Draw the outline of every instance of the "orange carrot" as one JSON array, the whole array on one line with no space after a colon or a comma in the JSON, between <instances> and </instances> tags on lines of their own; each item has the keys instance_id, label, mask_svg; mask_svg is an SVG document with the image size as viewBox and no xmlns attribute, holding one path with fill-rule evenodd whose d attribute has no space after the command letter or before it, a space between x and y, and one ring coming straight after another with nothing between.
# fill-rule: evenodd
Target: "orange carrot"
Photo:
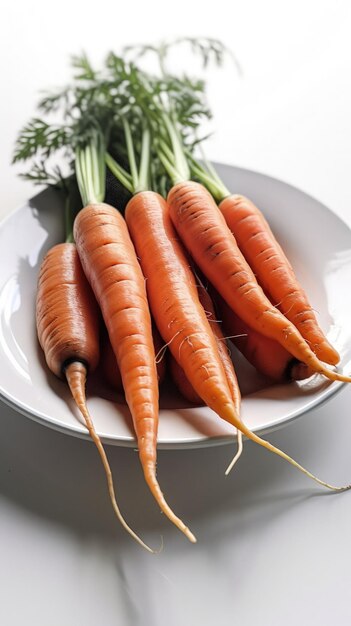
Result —
<instances>
[{"instance_id":1,"label":"orange carrot","mask_svg":"<svg viewBox=\"0 0 351 626\"><path fill-rule=\"evenodd\" d=\"M198 275L197 277L199 298L208 318L213 332L217 341L217 345L221 360L224 368L234 405L238 416L240 416L241 410L241 394L237 378L226 340L223 334L221 326L217 317L214 304L207 290ZM237 430L238 444L238 450L231 462L226 471L227 476L240 457L243 449L242 434L241 430Z\"/></svg>"},{"instance_id":2,"label":"orange carrot","mask_svg":"<svg viewBox=\"0 0 351 626\"><path fill-rule=\"evenodd\" d=\"M290 321L295 325L320 360L335 366L341 360L336 350L332 347L319 326L314 312L303 289L299 283L291 265L272 232L271 228L261 212L248 198L240 195L230 195L221 202L219 207L244 256L254 272L259 283L267 295Z\"/></svg>"},{"instance_id":3,"label":"orange carrot","mask_svg":"<svg viewBox=\"0 0 351 626\"><path fill-rule=\"evenodd\" d=\"M130 409L137 438L139 454L146 481L161 509L174 524L192 541L196 541L192 533L168 506L156 478L156 447L158 423L158 385L150 315L146 294L145 283L125 222L116 209L104 203L97 203L86 206L76 217L74 225L74 234L78 251L85 273L99 303L121 374L127 403Z\"/></svg>"},{"instance_id":4,"label":"orange carrot","mask_svg":"<svg viewBox=\"0 0 351 626\"><path fill-rule=\"evenodd\" d=\"M170 372L173 380L183 397L188 400L193 404L201 405L203 402L200 396L194 389L187 377L184 370L172 354L169 354L168 360ZM205 312L207 318L211 325L211 329L218 340L217 346L220 354L223 348L223 344L221 340L223 337L216 323L213 307L208 294L205 288L201 283L199 277L196 277L198 294L199 300ZM239 404L236 404L236 409L239 415L240 411L240 399L239 400ZM215 326L210 323L214 320ZM228 379L228 384L231 384ZM234 399L236 394L234 394L233 401ZM238 397L240 398L240 391Z\"/></svg>"},{"instance_id":5,"label":"orange carrot","mask_svg":"<svg viewBox=\"0 0 351 626\"><path fill-rule=\"evenodd\" d=\"M192 404L200 406L204 403L199 395L195 390L189 381L183 369L178 362L170 352L168 355L168 368L172 379L181 395Z\"/></svg>"},{"instance_id":6,"label":"orange carrot","mask_svg":"<svg viewBox=\"0 0 351 626\"><path fill-rule=\"evenodd\" d=\"M202 271L234 311L249 325L266 336L277 341L290 352L293 356L307 365L315 372L322 374L331 380L351 382L351 378L328 369L316 356L294 325L277 309L272 305L257 282L252 270L241 253L235 240L213 198L203 186L190 180L173 186L168 196L170 215L179 234L185 245Z\"/></svg>"},{"instance_id":7,"label":"orange carrot","mask_svg":"<svg viewBox=\"0 0 351 626\"><path fill-rule=\"evenodd\" d=\"M70 243L61 243L50 249L44 258L39 271L36 307L36 317L39 342L43 348L48 367L58 377L65 378L65 373L70 363L77 360L84 363L92 371L96 368L99 358L99 316L97 304L83 273L75 245Z\"/></svg>"},{"instance_id":8,"label":"orange carrot","mask_svg":"<svg viewBox=\"0 0 351 626\"><path fill-rule=\"evenodd\" d=\"M101 348L101 368L102 376L112 390L118 393L123 393L123 387L121 374L118 365L115 354L112 347L111 343L109 339L107 331L106 331L103 338Z\"/></svg>"},{"instance_id":9,"label":"orange carrot","mask_svg":"<svg viewBox=\"0 0 351 626\"><path fill-rule=\"evenodd\" d=\"M121 374L107 331L103 339L101 351L101 366L103 377L112 389L120 393L124 393ZM162 351L163 343L159 334L155 326L153 324L152 329L153 340L156 357L156 364L158 380L160 385L164 380L166 372L166 360L161 353L158 359L157 357L158 353Z\"/></svg>"},{"instance_id":10,"label":"orange carrot","mask_svg":"<svg viewBox=\"0 0 351 626\"><path fill-rule=\"evenodd\" d=\"M208 292L198 276L196 276L199 300L203 308L217 342L217 346L219 354L226 376L228 384L237 415L240 415L241 394L231 358L229 353L227 344L222 332L221 327L217 319L213 303ZM201 399L190 383L184 371L175 358L171 355L169 361L171 374L176 385L184 397L194 404L201 404ZM242 442L242 433L239 429L237 432L238 442L238 450L227 471L228 474L241 455L243 447Z\"/></svg>"},{"instance_id":11,"label":"orange carrot","mask_svg":"<svg viewBox=\"0 0 351 626\"><path fill-rule=\"evenodd\" d=\"M166 360L164 352L164 343L154 322L152 325L152 331L153 341L156 358L156 365L159 385L165 380L166 372Z\"/></svg>"},{"instance_id":12,"label":"orange carrot","mask_svg":"<svg viewBox=\"0 0 351 626\"><path fill-rule=\"evenodd\" d=\"M229 390L223 367L220 361L217 345L205 313L199 301L195 280L180 243L177 238L169 218L167 204L161 196L153 192L144 192L136 195L128 202L125 215L129 231L136 249L145 278L149 304L159 332L176 360L182 367L195 390L207 405L217 412L221 412L221 407L228 402L232 406Z\"/></svg>"},{"instance_id":13,"label":"orange carrot","mask_svg":"<svg viewBox=\"0 0 351 626\"><path fill-rule=\"evenodd\" d=\"M254 330L244 323L220 296L217 292L214 298L218 309L218 313L225 333L248 361L261 373L277 382L302 380L312 375L314 372L309 370L308 366L300 362L294 357L278 342L269 338Z\"/></svg>"},{"instance_id":14,"label":"orange carrot","mask_svg":"<svg viewBox=\"0 0 351 626\"><path fill-rule=\"evenodd\" d=\"M41 265L38 281L36 304L36 315L38 339L45 355L48 366L55 375L67 381L74 400L84 419L89 433L97 448L102 461L107 480L109 493L114 512L123 526L134 539L149 551L153 552L134 532L127 524L122 515L117 504L111 471L102 443L95 429L86 404L85 389L87 372L95 369L99 359L99 314L96 301L83 272L76 248L72 242L55 245L47 254Z\"/></svg>"},{"instance_id":15,"label":"orange carrot","mask_svg":"<svg viewBox=\"0 0 351 626\"><path fill-rule=\"evenodd\" d=\"M171 223L168 206L161 196L153 192L140 192L129 201L126 210L126 220L145 277L149 302L155 321L163 339L167 344L174 357L182 367L187 377L195 390L209 407L253 441L280 456L322 485L333 490L343 490L350 487L335 487L317 478L285 453L251 431L240 419L237 412L224 368L219 355L217 343L210 326L204 310L199 301L195 280L182 246Z\"/></svg>"},{"instance_id":16,"label":"orange carrot","mask_svg":"<svg viewBox=\"0 0 351 626\"><path fill-rule=\"evenodd\" d=\"M232 360L229 353L225 337L224 337L221 326L217 318L214 305L210 295L198 276L197 277L199 299L205 311L213 333L216 339L220 356L226 375L228 383L237 414L240 414L241 395L237 379Z\"/></svg>"}]
</instances>

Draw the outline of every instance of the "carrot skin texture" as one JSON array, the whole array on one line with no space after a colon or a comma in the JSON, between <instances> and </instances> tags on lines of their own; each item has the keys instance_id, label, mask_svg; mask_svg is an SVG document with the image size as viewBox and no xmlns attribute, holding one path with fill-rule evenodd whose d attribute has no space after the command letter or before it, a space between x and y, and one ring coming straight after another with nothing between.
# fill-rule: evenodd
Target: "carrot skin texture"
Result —
<instances>
[{"instance_id":1,"label":"carrot skin texture","mask_svg":"<svg viewBox=\"0 0 351 626\"><path fill-rule=\"evenodd\" d=\"M100 361L102 374L104 379L112 389L118 393L123 393L123 387L120 369L119 369L116 357L107 333L106 332L101 348L101 356Z\"/></svg>"},{"instance_id":2,"label":"carrot skin texture","mask_svg":"<svg viewBox=\"0 0 351 626\"><path fill-rule=\"evenodd\" d=\"M124 393L120 370L110 341L107 333L107 331L102 344L100 362L101 360L101 367L104 378L111 388L120 393ZM160 357L160 359L156 361L157 375L159 384L163 383L166 373L165 357ZM163 343L159 334L155 326L154 325L152 331L156 358L158 353L161 349L162 351Z\"/></svg>"},{"instance_id":3,"label":"carrot skin texture","mask_svg":"<svg viewBox=\"0 0 351 626\"><path fill-rule=\"evenodd\" d=\"M97 303L86 279L80 262L76 247L73 243L61 243L50 249L44 258L39 272L36 302L36 317L38 338L45 355L49 369L60 378L65 378L63 370L64 364L68 361L82 361L91 372L96 368L99 358L99 315Z\"/></svg>"},{"instance_id":4,"label":"carrot skin texture","mask_svg":"<svg viewBox=\"0 0 351 626\"><path fill-rule=\"evenodd\" d=\"M233 310L250 326L264 335L279 342L297 359L305 363L315 372L321 373L329 379L345 382L351 382L351 378L328 369L316 356L294 325L277 309L272 305L257 282L252 270L241 253L232 234L211 195L202 185L191 181L175 185L169 192L168 199L170 215L179 235L201 270Z\"/></svg>"},{"instance_id":5,"label":"carrot skin texture","mask_svg":"<svg viewBox=\"0 0 351 626\"><path fill-rule=\"evenodd\" d=\"M165 380L166 374L166 360L163 348L164 348L164 343L158 330L155 324L153 322L152 327L152 331L154 347L156 358L156 366L159 385Z\"/></svg>"},{"instance_id":6,"label":"carrot skin texture","mask_svg":"<svg viewBox=\"0 0 351 626\"><path fill-rule=\"evenodd\" d=\"M194 275L189 266L188 261L170 220L167 203L161 196L153 192L144 192L133 197L128 204L125 216L146 280L146 286L151 310L160 334L174 357L183 369L194 389L206 404L220 415L223 407L228 404L234 411L223 367L220 360L217 345L205 313L199 301Z\"/></svg>"},{"instance_id":7,"label":"carrot skin texture","mask_svg":"<svg viewBox=\"0 0 351 626\"><path fill-rule=\"evenodd\" d=\"M231 341L245 357L259 372L277 382L281 382L293 380L302 380L314 374L305 364L298 361L278 342L266 337L254 330L244 323L220 296L217 293L214 297L225 334L230 337Z\"/></svg>"},{"instance_id":8,"label":"carrot skin texture","mask_svg":"<svg viewBox=\"0 0 351 626\"><path fill-rule=\"evenodd\" d=\"M226 340L223 334L221 326L217 318L215 307L211 297L203 283L199 280L198 288L199 298L202 305L205 311L211 326L212 331L216 339L219 353L223 366L225 372L231 395L237 416L240 417L241 409L241 393L234 367ZM237 429L238 449L227 469L225 474L228 475L241 456L243 449L242 430Z\"/></svg>"},{"instance_id":9,"label":"carrot skin texture","mask_svg":"<svg viewBox=\"0 0 351 626\"><path fill-rule=\"evenodd\" d=\"M77 216L74 223L74 235L79 254L85 273L98 301L121 374L126 400L131 413L137 438L140 459L146 482L162 510L192 542L197 541L190 531L179 518L177 518L166 502L156 478L156 453L158 422L158 383L150 313L146 295L145 282L125 221L116 209L104 203L85 206Z\"/></svg>"},{"instance_id":10,"label":"carrot skin texture","mask_svg":"<svg viewBox=\"0 0 351 626\"><path fill-rule=\"evenodd\" d=\"M198 287L199 298L208 318L212 331L216 339L219 353L225 372L232 397L237 414L240 415L241 395L239 386L233 363L231 358L226 340L222 331L222 327L217 318L214 304L210 295L204 285L200 284Z\"/></svg>"},{"instance_id":11,"label":"carrot skin texture","mask_svg":"<svg viewBox=\"0 0 351 626\"><path fill-rule=\"evenodd\" d=\"M220 326L217 322L213 303L206 289L202 284L197 284L199 300L204 310L212 331L217 341L217 346L227 378L228 384L232 392L232 397L235 403L238 414L240 413L240 404L241 396L237 380L231 359ZM203 404L202 400L189 381L183 369L171 353L168 360L170 372L173 380L183 397L192 403L199 405Z\"/></svg>"},{"instance_id":12,"label":"carrot skin texture","mask_svg":"<svg viewBox=\"0 0 351 626\"><path fill-rule=\"evenodd\" d=\"M241 395L237 379L226 341L222 332L220 323L218 322L214 306L210 295L202 283L197 285L199 300L204 310L212 331L216 339L219 353L226 375L228 384L232 393L232 398L239 416L240 412ZM202 400L196 392L187 378L183 369L178 363L172 355L169 356L169 368L173 379L177 387L183 396L193 404L201 404Z\"/></svg>"},{"instance_id":13,"label":"carrot skin texture","mask_svg":"<svg viewBox=\"0 0 351 626\"><path fill-rule=\"evenodd\" d=\"M261 212L248 198L240 195L231 195L223 200L219 206L228 226L233 234L241 251L254 272L259 283L268 296L282 312L297 328L320 360L335 366L340 359L339 355L329 342L319 326L314 312L302 287L298 282L292 267L280 245L273 234L271 228Z\"/></svg>"},{"instance_id":14,"label":"carrot skin texture","mask_svg":"<svg viewBox=\"0 0 351 626\"><path fill-rule=\"evenodd\" d=\"M192 404L197 405L204 405L202 400L189 381L183 369L179 364L171 353L168 356L168 368L172 379L175 385L182 396Z\"/></svg>"}]
</instances>

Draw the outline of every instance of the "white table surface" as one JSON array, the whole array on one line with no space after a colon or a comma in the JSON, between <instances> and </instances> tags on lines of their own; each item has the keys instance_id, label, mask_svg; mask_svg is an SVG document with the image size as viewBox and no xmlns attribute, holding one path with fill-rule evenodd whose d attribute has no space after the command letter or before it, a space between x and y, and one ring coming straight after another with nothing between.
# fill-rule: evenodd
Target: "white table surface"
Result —
<instances>
[{"instance_id":1,"label":"white table surface","mask_svg":"<svg viewBox=\"0 0 351 626\"><path fill-rule=\"evenodd\" d=\"M198 545L190 545L159 513L145 487L135 451L109 447L112 470L118 478L120 503L132 524L150 544L157 546L162 532L165 550L156 557L143 552L119 527L111 513L99 460L92 444L47 429L0 404L0 623L7 626L147 625L190 626L266 624L270 626L350 624L351 493L327 494L285 463L248 442L238 468L226 479L222 475L232 451L227 447L159 453L158 474L169 500L197 534ZM208 155L213 159L260 171L284 180L317 197L351 225L351 97L350 80L351 58L351 6L349 0L281 1L217 2L207 9L204 3L179 0L174 6L160 1L115 3L102 0L92 8L82 1L51 4L39 0L5 3L0 10L2 75L1 120L1 217L17 207L36 191L30 184L19 180L9 162L16 131L31 116L39 89L62 84L68 76L68 56L85 49L97 60L109 49L131 42L152 41L177 35L208 35L220 38L235 50L245 74L239 80L230 64L209 74L216 133L208 145ZM351 389L344 389L328 403L270 436L272 442L290 453L318 475L336 483L351 482ZM189 63L185 52L178 63Z\"/></svg>"}]
</instances>

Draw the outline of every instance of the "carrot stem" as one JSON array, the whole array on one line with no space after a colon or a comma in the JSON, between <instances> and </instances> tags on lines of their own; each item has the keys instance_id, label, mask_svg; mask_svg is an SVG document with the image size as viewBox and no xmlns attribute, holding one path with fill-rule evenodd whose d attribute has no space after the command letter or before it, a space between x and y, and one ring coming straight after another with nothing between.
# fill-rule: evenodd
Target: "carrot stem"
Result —
<instances>
[{"instance_id":1,"label":"carrot stem","mask_svg":"<svg viewBox=\"0 0 351 626\"><path fill-rule=\"evenodd\" d=\"M199 148L201 155L202 162L203 162L208 172L222 189L223 196L224 195L230 195L230 193L228 189L224 186L223 182L219 176L217 172L210 161L208 160L201 142L199 142Z\"/></svg>"},{"instance_id":2,"label":"carrot stem","mask_svg":"<svg viewBox=\"0 0 351 626\"><path fill-rule=\"evenodd\" d=\"M189 165L186 157L181 139L177 130L175 122L170 119L170 118L165 111L162 116L163 121L169 135L171 143L174 156L174 160L176 168L182 178L180 178L184 181L189 180L191 175Z\"/></svg>"},{"instance_id":3,"label":"carrot stem","mask_svg":"<svg viewBox=\"0 0 351 626\"><path fill-rule=\"evenodd\" d=\"M109 153L105 153L105 162L113 174L129 192L134 195L140 192L145 191L149 188L150 154L151 135L149 130L145 125L142 132L139 168L138 170L131 130L130 126L127 120L123 118L123 122L129 163L131 173L129 173L118 163L117 163Z\"/></svg>"},{"instance_id":4,"label":"carrot stem","mask_svg":"<svg viewBox=\"0 0 351 626\"><path fill-rule=\"evenodd\" d=\"M231 194L219 177L212 165L207 160L202 149L203 160L206 166L207 171L189 151L185 152L190 163L191 170L195 175L208 189L215 199L219 202Z\"/></svg>"},{"instance_id":5,"label":"carrot stem","mask_svg":"<svg viewBox=\"0 0 351 626\"><path fill-rule=\"evenodd\" d=\"M138 184L135 189L135 193L145 191L149 189L149 180L150 158L150 151L151 137L149 129L146 127L144 127L142 135L140 162L138 180Z\"/></svg>"},{"instance_id":6,"label":"carrot stem","mask_svg":"<svg viewBox=\"0 0 351 626\"><path fill-rule=\"evenodd\" d=\"M134 148L133 141L131 133L130 125L124 117L123 119L123 123L128 157L134 192L138 188L139 182L139 178Z\"/></svg>"},{"instance_id":7,"label":"carrot stem","mask_svg":"<svg viewBox=\"0 0 351 626\"><path fill-rule=\"evenodd\" d=\"M130 174L118 163L115 160L109 153L105 153L105 160L106 164L110 170L113 174L130 193L133 193L133 187L132 178Z\"/></svg>"},{"instance_id":8,"label":"carrot stem","mask_svg":"<svg viewBox=\"0 0 351 626\"><path fill-rule=\"evenodd\" d=\"M164 154L170 162L171 164L174 159L174 156L172 151L166 142L163 138L160 138L159 143L159 145L162 150Z\"/></svg>"},{"instance_id":9,"label":"carrot stem","mask_svg":"<svg viewBox=\"0 0 351 626\"><path fill-rule=\"evenodd\" d=\"M73 223L71 205L71 199L70 194L68 194L65 201L64 215L65 233L65 242L68 243L72 243L74 239L73 238Z\"/></svg>"},{"instance_id":10,"label":"carrot stem","mask_svg":"<svg viewBox=\"0 0 351 626\"><path fill-rule=\"evenodd\" d=\"M84 205L91 204L96 204L104 201L105 191L105 178L106 174L105 161L105 150L104 141L100 131L95 130L89 142L83 147L77 147L76 152L75 166L77 182L82 199Z\"/></svg>"},{"instance_id":11,"label":"carrot stem","mask_svg":"<svg viewBox=\"0 0 351 626\"><path fill-rule=\"evenodd\" d=\"M158 155L160 160L165 168L165 169L172 180L172 182L174 185L184 181L181 175L177 170L172 164L164 153L160 150L159 149Z\"/></svg>"}]
</instances>

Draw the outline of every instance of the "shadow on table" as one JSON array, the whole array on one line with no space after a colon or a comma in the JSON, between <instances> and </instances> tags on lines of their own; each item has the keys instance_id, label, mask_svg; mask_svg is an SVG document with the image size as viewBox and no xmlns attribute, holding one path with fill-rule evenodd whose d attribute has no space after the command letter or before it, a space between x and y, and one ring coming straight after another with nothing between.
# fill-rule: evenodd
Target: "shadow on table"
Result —
<instances>
[{"instance_id":1,"label":"shadow on table","mask_svg":"<svg viewBox=\"0 0 351 626\"><path fill-rule=\"evenodd\" d=\"M0 473L0 494L16 505L41 518L63 526L81 538L89 537L103 541L130 541L114 516L110 506L102 466L95 447L92 443L62 434L44 427L1 404ZM227 519L230 524L229 532L236 532L235 517L245 511L247 520L253 515L274 516L290 506L297 506L301 499L330 493L297 473L288 464L250 442L245 442L243 457L230 476L225 477L224 472L235 450L235 445L182 451L162 450L158 456L158 478L169 503L195 533L201 528L201 541L207 541L204 530L216 526L219 519ZM118 502L129 524L140 534L163 534L166 543L177 532L160 512L144 482L137 453L131 449L106 446L115 480ZM270 435L270 440L316 471L334 438L338 440L337 426L334 431L326 426L323 411L327 415L327 408L319 409L317 433L317 411L277 432ZM334 414L338 413L337 404L342 401L338 397L328 403ZM343 482L344 478L335 475L322 478Z\"/></svg>"}]
</instances>

